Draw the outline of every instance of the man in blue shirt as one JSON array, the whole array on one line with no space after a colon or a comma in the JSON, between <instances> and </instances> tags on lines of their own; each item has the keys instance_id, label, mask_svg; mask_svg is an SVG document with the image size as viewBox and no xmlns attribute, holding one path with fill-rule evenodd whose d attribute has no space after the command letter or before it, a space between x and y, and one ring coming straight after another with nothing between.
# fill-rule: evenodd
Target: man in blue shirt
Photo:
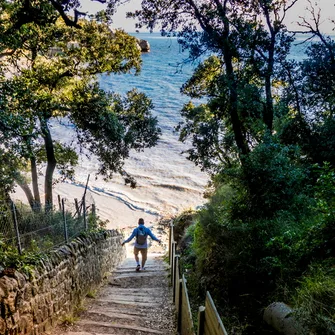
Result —
<instances>
[{"instance_id":1,"label":"man in blue shirt","mask_svg":"<svg viewBox=\"0 0 335 335\"><path fill-rule=\"evenodd\" d=\"M136 236L136 240L134 246L134 254L137 265L136 267L136 271L140 271L140 269L145 270L145 265L147 258L147 249L148 251L147 237L149 236L154 240L160 243L161 243L161 240L160 240L152 233L150 229L144 226L144 219L140 218L138 222L138 227L134 229L130 237L122 242L122 246L126 243L130 242ZM141 253L142 257L142 268L141 268L139 260L139 253Z\"/></svg>"}]
</instances>

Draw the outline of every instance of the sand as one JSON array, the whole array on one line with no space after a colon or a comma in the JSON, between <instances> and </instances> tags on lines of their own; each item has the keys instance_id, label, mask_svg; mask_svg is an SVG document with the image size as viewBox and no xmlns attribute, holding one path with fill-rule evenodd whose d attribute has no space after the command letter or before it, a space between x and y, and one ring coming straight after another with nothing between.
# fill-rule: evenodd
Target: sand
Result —
<instances>
[{"instance_id":1,"label":"sand","mask_svg":"<svg viewBox=\"0 0 335 335\"><path fill-rule=\"evenodd\" d=\"M139 218L143 218L147 225L153 225L160 219L161 215L155 215L131 208L126 204L103 194L88 191L87 196L87 202L90 203L92 197L97 209L97 215L103 220L108 220L107 228L110 229L117 228L132 227L136 226ZM74 200L76 197L79 201L82 197L84 192L84 188L74 185L66 183L60 183L55 186L53 195L55 206L57 206L57 199L59 194L61 198L67 198L66 204L70 207L74 207ZM12 199L19 200L26 204L27 202L26 196L20 187L15 187L15 193L11 194Z\"/></svg>"}]
</instances>

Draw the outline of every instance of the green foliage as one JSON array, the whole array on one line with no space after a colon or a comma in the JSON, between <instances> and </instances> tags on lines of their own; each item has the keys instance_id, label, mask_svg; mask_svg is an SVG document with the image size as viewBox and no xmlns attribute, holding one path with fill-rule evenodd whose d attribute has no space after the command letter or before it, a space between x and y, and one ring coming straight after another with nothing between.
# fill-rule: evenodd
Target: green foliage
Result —
<instances>
[{"instance_id":1,"label":"green foliage","mask_svg":"<svg viewBox=\"0 0 335 335\"><path fill-rule=\"evenodd\" d=\"M238 217L270 217L278 211L290 209L299 212L306 206L306 201L308 201L309 191L308 185L311 182L308 177L309 173L308 165L305 165L301 159L299 147L295 146L285 146L275 142L275 139L269 139L255 148L248 156L241 171L237 176L236 186L241 189L243 196L237 205Z\"/></svg>"},{"instance_id":2,"label":"green foliage","mask_svg":"<svg viewBox=\"0 0 335 335\"><path fill-rule=\"evenodd\" d=\"M221 312L230 320L237 315L242 333L259 333L251 327L259 317L258 312L274 299L284 296L288 298L311 264L331 264L334 253L334 161L334 89L334 41L322 35L319 29L320 18L312 8L313 25L304 20L301 25L320 38L320 43L310 45L305 61L298 63L286 59L293 40L282 21L293 4L283 1L239 1L181 1L172 6L170 1L147 0L142 2L142 9L128 16L140 18L140 24L152 29L159 22L163 35L176 34L182 47L189 50L191 59L210 54L197 68L190 79L183 85L182 92L192 98L207 99L200 104L186 103L182 110L183 122L179 124L180 141L192 140L192 148L186 151L190 160L211 174L213 191L209 196L209 201L198 214L195 226L187 230L182 247L184 262L195 298L207 289L220 304Z\"/></svg>"},{"instance_id":3,"label":"green foliage","mask_svg":"<svg viewBox=\"0 0 335 335\"><path fill-rule=\"evenodd\" d=\"M325 164L325 167L317 167L318 177L315 187L315 192L314 194L316 202L314 218L314 224L306 230L304 237L299 242L298 246L301 248L303 255L303 261L308 264L313 260L320 262L329 258L335 254L335 243L334 239L335 233L334 222L335 218L334 214L335 206L335 195L334 191L335 181L335 175L334 170L329 164Z\"/></svg>"},{"instance_id":4,"label":"green foliage","mask_svg":"<svg viewBox=\"0 0 335 335\"><path fill-rule=\"evenodd\" d=\"M335 129L334 115L335 105L334 92L330 88L335 81L334 53L335 47L334 42L331 37L323 36L318 36L319 32L314 30L313 33L319 37L321 41L312 43L307 49L306 58L299 63L289 62L284 68L283 80L285 81L284 92L284 100L289 110L289 112L286 117L282 117L281 126L278 130L280 135L281 141L286 144L298 144L301 148L302 152L314 163L321 165L325 162L329 162L333 167L335 163L334 151L335 145L334 129Z\"/></svg>"},{"instance_id":5,"label":"green foliage","mask_svg":"<svg viewBox=\"0 0 335 335\"><path fill-rule=\"evenodd\" d=\"M320 42L311 44L307 50L307 54L308 58L302 62L302 73L304 77L304 85L306 85L304 92L306 95L306 104L308 104L309 110L315 112L316 115L320 116L325 113L329 115L334 115L335 107L335 98L333 90L328 89L334 85L335 85L335 68L334 63L335 41L329 36L323 36Z\"/></svg>"},{"instance_id":6,"label":"green foliage","mask_svg":"<svg viewBox=\"0 0 335 335\"><path fill-rule=\"evenodd\" d=\"M326 162L322 167L316 166L318 174L318 178L316 183L315 192L315 196L319 210L323 213L328 214L330 220L334 220L335 198L335 173L334 168L332 168L330 164Z\"/></svg>"},{"instance_id":7,"label":"green foliage","mask_svg":"<svg viewBox=\"0 0 335 335\"><path fill-rule=\"evenodd\" d=\"M193 98L208 98L207 103L196 106L191 103L185 104L181 112L185 120L177 128L180 132L180 141L192 138L192 148L187 150L188 158L207 171L214 174L225 168L230 167L239 163L239 147L236 141L236 131L232 116L232 106L231 97L229 92L230 80L224 68L224 61L216 56L211 56L198 66L191 78L183 85L182 92ZM239 79L235 88L238 99L235 105L240 124L243 129L243 137L258 143L266 131L262 121L262 109L261 82L255 77L250 77L247 70L240 69L238 75Z\"/></svg>"},{"instance_id":8,"label":"green foliage","mask_svg":"<svg viewBox=\"0 0 335 335\"><path fill-rule=\"evenodd\" d=\"M86 297L93 299L95 299L97 295L97 294L96 290L91 291L91 290L87 292Z\"/></svg>"},{"instance_id":9,"label":"green foliage","mask_svg":"<svg viewBox=\"0 0 335 335\"><path fill-rule=\"evenodd\" d=\"M47 254L50 250L66 243L64 233L64 220L63 213L58 211L49 212L39 211L40 212L33 211L27 206L24 205L16 210L22 250L22 254L19 254L17 245L15 244L16 239L8 236L0 236L0 269L7 268L13 268L28 274L28 276L31 272ZM94 231L103 231L109 221L104 221L91 213L87 217L88 229L86 232L82 216L74 218L70 212L65 212L67 232L70 241L74 238L80 235L88 235ZM9 210L3 207L2 214L6 217L11 215Z\"/></svg>"},{"instance_id":10,"label":"green foliage","mask_svg":"<svg viewBox=\"0 0 335 335\"><path fill-rule=\"evenodd\" d=\"M276 109L283 104L281 93L282 67L285 63L293 39L287 31L283 23L283 19L290 8L285 1L234 2L205 1L201 0L196 2L189 0L179 2L172 6L169 1L146 0L142 2L142 9L128 15L140 19L140 26L144 25L151 29L157 24L161 25L163 35L171 35L177 32L178 40L182 47L189 50L191 60L210 54L208 58L198 67L191 78L182 88L182 92L192 97L208 97L207 103L197 107L190 104L186 105L182 112L187 122L180 125L181 139L192 138L193 148L188 151L191 160L212 173L217 173L219 169L234 164L237 159L243 164L243 156L248 154L261 139L266 131L272 133Z\"/></svg>"},{"instance_id":11,"label":"green foliage","mask_svg":"<svg viewBox=\"0 0 335 335\"><path fill-rule=\"evenodd\" d=\"M230 185L218 184L208 203L198 212L196 223L187 230L189 250L183 250L183 258L190 282L190 290L196 301L208 289L218 303L218 307L227 324L234 328L235 318L239 319L240 330L247 334L257 325L258 311L271 302L285 299L289 304L293 298L293 293L297 288L300 297L308 292L310 285L315 286L315 290L320 289L319 294L311 289L310 294L323 296L322 300L326 301L334 281L332 270L334 259L334 219L333 215L334 199L334 170L328 165L315 168L313 174L318 178L304 179L299 177L307 175L302 166L294 162L290 149L279 145L274 147L264 145L249 156L253 161L253 165L247 170L265 178L262 182L256 181L263 192L257 195L264 200L262 204L254 202L252 206L245 205L248 201L248 185L240 183L243 179L230 180L226 175L222 180L230 181ZM323 333L331 335L333 302L324 314L318 302L309 301L310 296L306 294L306 301L296 300L297 315L304 320L311 319L308 325L315 329L328 329ZM283 195L277 199L279 191L274 189L278 185L291 196L288 202ZM306 271L311 265L319 269L307 279ZM273 207L270 213L267 205L272 203ZM321 290L321 284L324 284L324 291ZM264 167L257 171L257 166ZM272 173L267 174L268 168ZM318 280L322 283L317 286ZM283 172L284 178L279 174Z\"/></svg>"},{"instance_id":12,"label":"green foliage","mask_svg":"<svg viewBox=\"0 0 335 335\"><path fill-rule=\"evenodd\" d=\"M69 314L62 317L61 320L62 324L66 325L67 326L73 326L79 319L79 317L73 313L71 314Z\"/></svg>"},{"instance_id":13,"label":"green foliage","mask_svg":"<svg viewBox=\"0 0 335 335\"><path fill-rule=\"evenodd\" d=\"M192 225L195 214L195 213L192 209L184 211L179 215L173 219L174 229L174 239L179 245L188 228Z\"/></svg>"},{"instance_id":14,"label":"green foliage","mask_svg":"<svg viewBox=\"0 0 335 335\"><path fill-rule=\"evenodd\" d=\"M331 270L316 265L310 268L308 272L302 279L294 297L294 306L297 308L294 314L303 325L310 329L316 334L322 334L329 335L335 333L335 274L333 269Z\"/></svg>"},{"instance_id":15,"label":"green foliage","mask_svg":"<svg viewBox=\"0 0 335 335\"><path fill-rule=\"evenodd\" d=\"M3 239L0 237L0 267L3 271L4 268L14 268L25 273L25 274L29 275L36 265L42 260L44 256L35 249L36 251L24 252L20 255L18 252L17 247L12 246L5 243Z\"/></svg>"},{"instance_id":16,"label":"green foliage","mask_svg":"<svg viewBox=\"0 0 335 335\"><path fill-rule=\"evenodd\" d=\"M129 156L130 149L141 151L145 148L156 145L161 130L157 126L157 119L151 116L150 110L153 108L152 102L144 94L140 93L135 90L128 92L124 99L119 94L107 93L101 90L96 83L95 85L76 86L72 92L73 96L71 119L77 126L77 134L80 145L87 148L90 152L95 154L99 158L101 165L99 172L107 179L112 177L113 172L118 172L123 175L127 173L123 169L124 160Z\"/></svg>"},{"instance_id":17,"label":"green foliage","mask_svg":"<svg viewBox=\"0 0 335 335\"><path fill-rule=\"evenodd\" d=\"M98 216L94 214L92 212L88 215L87 219L88 225L88 230L91 231L102 230L106 228L109 222L109 220L103 220Z\"/></svg>"},{"instance_id":18,"label":"green foliage","mask_svg":"<svg viewBox=\"0 0 335 335\"><path fill-rule=\"evenodd\" d=\"M135 91L130 91L125 98L113 93L103 92L99 87L96 75L102 73L138 73L141 65L141 54L135 38L120 30L112 31L104 20L76 20L76 29L72 28L69 19L65 16L58 18L62 6L53 8L50 4L42 2L39 7L35 4L26 9L27 21L22 20L22 4L18 1L13 2L3 2L4 13L0 19L4 24L4 38L0 39L0 50L4 50L0 68L8 75L0 77L0 87L2 94L0 101L0 140L6 148L3 159L11 162L11 168L17 173L4 178L5 188L10 188L14 179L28 191L29 187L23 176L19 174L21 165L31 169L31 181L34 185L34 194L28 195L30 204L39 202L37 179L37 165L46 163L45 190L47 204L52 203L52 191L54 170L58 170L61 180L74 179L74 167L77 163L77 152L84 147L88 155L96 155L101 163L99 172L108 180L115 173L120 173L133 187L136 183L123 168L124 160L128 158L131 150L140 151L156 144L160 133L156 119L151 116L152 103L145 95ZM64 117L68 117L74 123L80 148L76 151L63 143L54 141L50 122L60 121ZM7 35L12 28L13 34L9 39ZM17 21L18 26L14 28L11 23ZM38 19L39 15L43 16L44 23ZM37 16L32 15L36 11Z\"/></svg>"},{"instance_id":19,"label":"green foliage","mask_svg":"<svg viewBox=\"0 0 335 335\"><path fill-rule=\"evenodd\" d=\"M76 151L71 146L66 144L62 144L54 140L54 150L55 156L59 170L60 178L54 180L54 183L61 181L70 180L74 180L75 172L74 168L78 163L78 155ZM45 148L42 146L36 149L36 156L38 164L47 163L47 158Z\"/></svg>"}]
</instances>

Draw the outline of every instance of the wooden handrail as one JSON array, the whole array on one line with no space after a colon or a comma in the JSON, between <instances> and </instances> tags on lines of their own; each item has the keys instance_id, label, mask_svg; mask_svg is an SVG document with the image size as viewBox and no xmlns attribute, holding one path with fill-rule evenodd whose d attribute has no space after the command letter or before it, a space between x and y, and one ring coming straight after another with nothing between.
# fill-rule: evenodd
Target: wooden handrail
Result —
<instances>
[{"instance_id":1,"label":"wooden handrail","mask_svg":"<svg viewBox=\"0 0 335 335\"><path fill-rule=\"evenodd\" d=\"M187 281L184 275L180 273L179 256L176 252L177 244L174 238L174 226L172 222L170 225L169 240L169 258L171 281L173 292L173 301L175 304L177 316L177 330L179 335L195 335L192 316L187 289ZM206 295L205 306L199 306L199 314L198 325L196 333L198 335L228 335L222 322L212 298L208 291Z\"/></svg>"}]
</instances>

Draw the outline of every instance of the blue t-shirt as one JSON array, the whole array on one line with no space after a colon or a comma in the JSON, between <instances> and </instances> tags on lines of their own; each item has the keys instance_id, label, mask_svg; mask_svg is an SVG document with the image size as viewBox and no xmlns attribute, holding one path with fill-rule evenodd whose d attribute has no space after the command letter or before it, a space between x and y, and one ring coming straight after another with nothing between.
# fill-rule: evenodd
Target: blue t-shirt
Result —
<instances>
[{"instance_id":1,"label":"blue t-shirt","mask_svg":"<svg viewBox=\"0 0 335 335\"><path fill-rule=\"evenodd\" d=\"M159 242L160 241L151 231L151 230L143 225L140 225L143 230L144 227L146 235L150 236L152 239ZM131 241L134 237L137 237L138 230L138 226L137 228L135 228L129 238L124 241L123 243L127 243ZM141 245L137 243L137 240L135 240L135 242L134 246L138 248L148 248L147 241L143 244L141 244Z\"/></svg>"}]
</instances>

